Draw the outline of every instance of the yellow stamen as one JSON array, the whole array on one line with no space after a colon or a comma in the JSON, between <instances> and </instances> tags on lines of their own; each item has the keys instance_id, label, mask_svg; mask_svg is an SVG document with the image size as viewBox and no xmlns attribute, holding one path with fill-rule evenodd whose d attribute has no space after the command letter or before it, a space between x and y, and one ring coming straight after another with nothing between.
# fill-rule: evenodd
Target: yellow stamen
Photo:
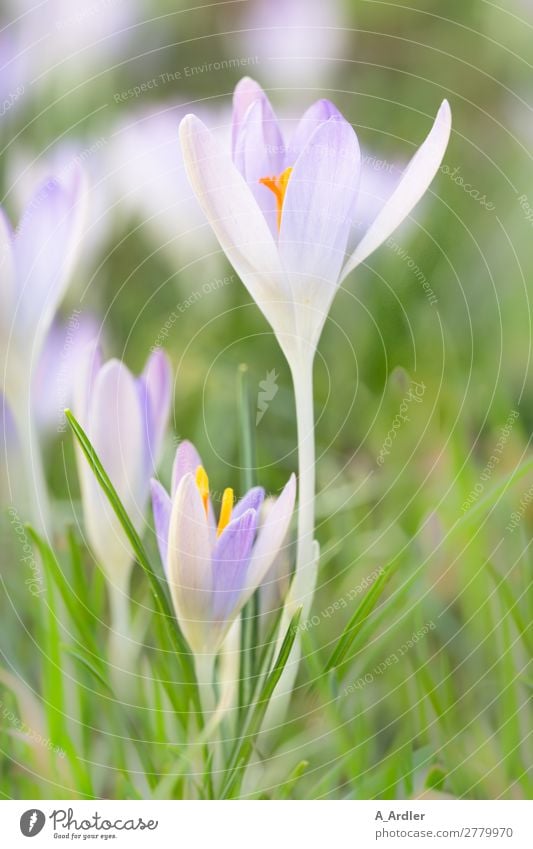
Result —
<instances>
[{"instance_id":1,"label":"yellow stamen","mask_svg":"<svg viewBox=\"0 0 533 849\"><path fill-rule=\"evenodd\" d=\"M217 531L217 538L221 534L230 521L232 513L234 498L234 493L232 488L226 488L223 493L220 513Z\"/></svg>"},{"instance_id":2,"label":"yellow stamen","mask_svg":"<svg viewBox=\"0 0 533 849\"><path fill-rule=\"evenodd\" d=\"M289 179L293 170L292 167L287 167L282 173L276 176L260 178L259 183L263 184L274 193L276 199L277 209L277 223L278 231L280 231L283 206L286 191Z\"/></svg>"},{"instance_id":3,"label":"yellow stamen","mask_svg":"<svg viewBox=\"0 0 533 849\"><path fill-rule=\"evenodd\" d=\"M207 474L205 470L202 466L199 466L196 471L196 477L195 475L196 484L200 493L206 514L206 516L208 512L209 490L209 482Z\"/></svg>"}]
</instances>

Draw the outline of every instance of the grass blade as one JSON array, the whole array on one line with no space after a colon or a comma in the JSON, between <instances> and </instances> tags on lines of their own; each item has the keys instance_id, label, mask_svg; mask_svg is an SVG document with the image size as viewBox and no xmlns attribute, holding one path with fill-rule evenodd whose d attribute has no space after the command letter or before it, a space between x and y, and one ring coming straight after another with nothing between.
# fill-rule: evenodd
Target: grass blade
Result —
<instances>
[{"instance_id":1,"label":"grass blade","mask_svg":"<svg viewBox=\"0 0 533 849\"><path fill-rule=\"evenodd\" d=\"M357 636L368 619L381 597L388 581L395 569L390 566L383 571L372 585L352 615L323 671L328 672L342 664L346 657Z\"/></svg>"}]
</instances>

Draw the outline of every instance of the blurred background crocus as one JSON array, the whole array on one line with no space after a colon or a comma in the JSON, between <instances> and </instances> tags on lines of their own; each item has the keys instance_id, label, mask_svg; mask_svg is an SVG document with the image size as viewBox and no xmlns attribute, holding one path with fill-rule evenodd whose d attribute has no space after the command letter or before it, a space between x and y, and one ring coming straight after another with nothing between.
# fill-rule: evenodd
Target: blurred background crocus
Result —
<instances>
[{"instance_id":1,"label":"blurred background crocus","mask_svg":"<svg viewBox=\"0 0 533 849\"><path fill-rule=\"evenodd\" d=\"M291 87L325 86L334 71L333 56L337 61L344 55L349 40L343 0L330 0L326 3L322 0L256 0L245 5L241 22L242 30L240 34L242 46L260 64L264 77L273 85L285 88L289 79Z\"/></svg>"},{"instance_id":2,"label":"blurred background crocus","mask_svg":"<svg viewBox=\"0 0 533 849\"><path fill-rule=\"evenodd\" d=\"M208 672L198 677L205 679L210 673L210 665L243 606L266 577L280 551L288 531L294 508L296 482L293 474L277 499L273 501L263 523L259 523L260 510L265 494L261 487L253 487L233 506L233 490L227 487L222 496L219 516L217 523L210 496L208 479L196 449L186 440L178 447L172 477L172 498L156 480L152 484L152 500L155 525L162 559L179 623L201 669L206 663Z\"/></svg>"},{"instance_id":3,"label":"blurred background crocus","mask_svg":"<svg viewBox=\"0 0 533 849\"><path fill-rule=\"evenodd\" d=\"M45 340L40 358L34 370L33 381L33 401L32 406L40 434L46 437L65 432L67 428L64 410L72 405L75 389L79 380L80 369L85 359L87 348L90 343L103 338L100 322L95 314L74 309L67 318L56 317Z\"/></svg>"},{"instance_id":4,"label":"blurred background crocus","mask_svg":"<svg viewBox=\"0 0 533 849\"><path fill-rule=\"evenodd\" d=\"M123 363L115 359L103 363L99 348L91 344L86 352L74 401L75 415L84 429L137 531L142 533L151 477L156 467L168 419L171 397L171 370L166 356L160 349L151 354L141 375L136 378ZM129 628L129 584L133 557L129 544L119 523L84 456L78 452L78 465L85 529L90 546L107 579L112 617L112 636L119 647ZM119 664L120 656L113 659Z\"/></svg>"},{"instance_id":5,"label":"blurred background crocus","mask_svg":"<svg viewBox=\"0 0 533 849\"><path fill-rule=\"evenodd\" d=\"M0 211L0 345L1 388L14 416L26 469L26 477L33 521L42 526L46 524L46 497L39 451L35 438L33 411L31 405L31 388L34 368L40 357L44 341L68 282L76 256L83 224L86 194L84 177L80 169L76 166L60 176L47 179L32 196L14 232L4 210Z\"/></svg>"}]
</instances>

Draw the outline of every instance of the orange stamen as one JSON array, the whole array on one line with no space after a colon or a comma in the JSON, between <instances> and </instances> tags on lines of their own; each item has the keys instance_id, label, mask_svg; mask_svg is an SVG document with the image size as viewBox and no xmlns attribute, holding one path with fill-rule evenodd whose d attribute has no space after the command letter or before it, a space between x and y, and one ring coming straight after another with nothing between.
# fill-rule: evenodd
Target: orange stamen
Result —
<instances>
[{"instance_id":1,"label":"orange stamen","mask_svg":"<svg viewBox=\"0 0 533 849\"><path fill-rule=\"evenodd\" d=\"M265 186L274 193L276 199L277 211L277 226L279 231L281 227L281 222L284 199L289 179L293 170L292 167L287 167L282 173L276 176L260 178L259 183Z\"/></svg>"},{"instance_id":2,"label":"orange stamen","mask_svg":"<svg viewBox=\"0 0 533 849\"><path fill-rule=\"evenodd\" d=\"M207 517L208 512L209 492L209 482L207 474L205 470L202 466L199 466L196 471L196 477L195 475L196 484L200 493L204 507L205 512Z\"/></svg>"},{"instance_id":3,"label":"orange stamen","mask_svg":"<svg viewBox=\"0 0 533 849\"><path fill-rule=\"evenodd\" d=\"M226 488L223 494L219 519L217 530L217 537L220 536L223 531L230 521L232 513L234 498L234 493L232 488Z\"/></svg>"}]
</instances>

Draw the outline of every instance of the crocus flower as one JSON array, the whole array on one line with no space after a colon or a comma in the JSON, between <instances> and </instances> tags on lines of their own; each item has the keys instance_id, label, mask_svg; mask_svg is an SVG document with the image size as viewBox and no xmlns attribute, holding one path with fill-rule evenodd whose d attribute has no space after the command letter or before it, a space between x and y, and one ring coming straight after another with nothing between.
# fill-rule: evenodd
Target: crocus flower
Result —
<instances>
[{"instance_id":1,"label":"crocus flower","mask_svg":"<svg viewBox=\"0 0 533 849\"><path fill-rule=\"evenodd\" d=\"M196 449L187 441L179 445L173 468L171 498L157 481L152 481L152 501L155 525L160 551L178 621L191 648L197 654L213 654L218 652L232 624L246 602L264 579L275 560L286 536L293 511L296 485L292 475L259 528L259 513L265 494L261 487L254 487L233 506L233 492L230 488L224 489L217 523L209 492L208 479Z\"/></svg>"},{"instance_id":2,"label":"crocus flower","mask_svg":"<svg viewBox=\"0 0 533 849\"><path fill-rule=\"evenodd\" d=\"M45 147L45 151L27 142L22 142L6 151L5 166L10 179L10 202L15 209L23 209L33 193L33 187L40 184L49 174L53 174L61 182L68 181L71 173L82 165L90 199L90 215L86 216L77 254L77 267L84 286L94 274L108 250L115 233L119 219L113 172L114 166L109 155L110 142L103 136L90 135L70 136Z\"/></svg>"},{"instance_id":3,"label":"crocus flower","mask_svg":"<svg viewBox=\"0 0 533 849\"><path fill-rule=\"evenodd\" d=\"M78 246L84 203L84 184L80 169L72 169L67 179L52 178L44 182L28 204L17 228L14 232L5 213L0 208L0 263L2 282L0 289L0 360L5 393L13 408L17 407L16 399L21 385L28 386L32 360L37 358L68 280Z\"/></svg>"},{"instance_id":4,"label":"crocus flower","mask_svg":"<svg viewBox=\"0 0 533 849\"><path fill-rule=\"evenodd\" d=\"M232 154L223 149L205 125L194 115L185 116L179 131L188 178L223 250L273 328L292 368L303 359L312 359L335 292L346 276L382 244L408 215L429 186L441 162L450 135L451 117L448 103L444 100L429 134L404 171L403 176L354 249L347 255L354 207L357 201L361 159L358 141L354 130L332 103L321 99L309 108L295 128L288 145L284 139L271 104L259 85L247 77L238 84L234 96Z\"/></svg>"},{"instance_id":5,"label":"crocus flower","mask_svg":"<svg viewBox=\"0 0 533 849\"><path fill-rule=\"evenodd\" d=\"M34 365L39 359L43 343L70 276L80 239L86 197L84 178L78 166L63 178L57 177L46 180L30 200L14 232L4 211L0 210L0 386L15 418L25 464L28 492L33 502L33 521L42 526L47 523L43 515L44 487L39 451L36 445L30 401L30 390Z\"/></svg>"},{"instance_id":6,"label":"crocus flower","mask_svg":"<svg viewBox=\"0 0 533 849\"><path fill-rule=\"evenodd\" d=\"M100 349L90 345L81 368L74 403L75 414L88 436L136 529L140 531L143 525L151 478L157 462L169 413L171 390L171 370L166 356L160 349L151 355L140 378L135 378L124 364L115 359L103 364ZM78 452L78 464L86 533L92 549L110 584L125 596L132 562L131 550L122 529L85 458Z\"/></svg>"}]
</instances>

